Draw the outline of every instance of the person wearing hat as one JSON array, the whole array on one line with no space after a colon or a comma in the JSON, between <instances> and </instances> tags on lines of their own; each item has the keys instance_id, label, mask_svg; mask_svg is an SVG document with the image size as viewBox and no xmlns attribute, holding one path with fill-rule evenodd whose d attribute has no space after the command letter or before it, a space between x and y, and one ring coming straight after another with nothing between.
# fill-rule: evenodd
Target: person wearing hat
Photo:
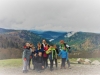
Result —
<instances>
[{"instance_id":1,"label":"person wearing hat","mask_svg":"<svg viewBox=\"0 0 100 75\"><path fill-rule=\"evenodd\" d=\"M63 50L64 50L65 47L67 52L67 58L68 56L68 51L69 53L66 43L63 41L65 40L60 40L60 49ZM69 58L65 59L67 60L68 68L71 69L70 64Z\"/></svg>"}]
</instances>

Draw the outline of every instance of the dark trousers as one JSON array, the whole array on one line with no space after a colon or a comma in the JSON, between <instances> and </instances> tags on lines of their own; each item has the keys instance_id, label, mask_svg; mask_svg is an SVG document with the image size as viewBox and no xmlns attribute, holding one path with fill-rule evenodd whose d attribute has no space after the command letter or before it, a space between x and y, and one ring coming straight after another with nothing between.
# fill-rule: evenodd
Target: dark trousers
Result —
<instances>
[{"instance_id":1,"label":"dark trousers","mask_svg":"<svg viewBox=\"0 0 100 75\"><path fill-rule=\"evenodd\" d=\"M57 62L57 58L54 59L56 67L56 69L58 65Z\"/></svg>"},{"instance_id":2,"label":"dark trousers","mask_svg":"<svg viewBox=\"0 0 100 75\"><path fill-rule=\"evenodd\" d=\"M70 62L68 58L67 63L69 68L70 66Z\"/></svg>"},{"instance_id":3,"label":"dark trousers","mask_svg":"<svg viewBox=\"0 0 100 75\"><path fill-rule=\"evenodd\" d=\"M42 63L37 63L37 69L38 71L42 70L42 65L43 67Z\"/></svg>"},{"instance_id":4,"label":"dark trousers","mask_svg":"<svg viewBox=\"0 0 100 75\"><path fill-rule=\"evenodd\" d=\"M48 57L43 57L44 68L45 67L49 66L48 65Z\"/></svg>"},{"instance_id":5,"label":"dark trousers","mask_svg":"<svg viewBox=\"0 0 100 75\"><path fill-rule=\"evenodd\" d=\"M50 60L50 70L54 69L53 68L53 60Z\"/></svg>"},{"instance_id":6,"label":"dark trousers","mask_svg":"<svg viewBox=\"0 0 100 75\"><path fill-rule=\"evenodd\" d=\"M35 70L37 66L37 62L35 61L33 61L33 66L34 64L33 69Z\"/></svg>"},{"instance_id":7,"label":"dark trousers","mask_svg":"<svg viewBox=\"0 0 100 75\"><path fill-rule=\"evenodd\" d=\"M30 69L30 64L32 59L30 57L28 65Z\"/></svg>"},{"instance_id":8,"label":"dark trousers","mask_svg":"<svg viewBox=\"0 0 100 75\"><path fill-rule=\"evenodd\" d=\"M65 67L66 58L62 58L62 60L61 67Z\"/></svg>"}]
</instances>

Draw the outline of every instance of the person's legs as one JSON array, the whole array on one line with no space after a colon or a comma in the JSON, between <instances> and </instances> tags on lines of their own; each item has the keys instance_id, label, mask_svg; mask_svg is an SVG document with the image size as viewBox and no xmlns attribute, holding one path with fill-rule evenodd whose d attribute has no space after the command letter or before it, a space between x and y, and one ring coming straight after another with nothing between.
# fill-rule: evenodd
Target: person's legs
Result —
<instances>
[{"instance_id":1,"label":"person's legs","mask_svg":"<svg viewBox=\"0 0 100 75\"><path fill-rule=\"evenodd\" d=\"M61 59L61 70L63 66L63 59Z\"/></svg>"},{"instance_id":2,"label":"person's legs","mask_svg":"<svg viewBox=\"0 0 100 75\"><path fill-rule=\"evenodd\" d=\"M39 73L40 71L41 73L42 67L42 63L38 63L37 69Z\"/></svg>"},{"instance_id":3,"label":"person's legs","mask_svg":"<svg viewBox=\"0 0 100 75\"><path fill-rule=\"evenodd\" d=\"M48 60L47 56L45 59L46 69L48 66L48 62L47 58Z\"/></svg>"},{"instance_id":4,"label":"person's legs","mask_svg":"<svg viewBox=\"0 0 100 75\"><path fill-rule=\"evenodd\" d=\"M38 64L35 60L34 62L34 69L37 70L38 70Z\"/></svg>"},{"instance_id":5,"label":"person's legs","mask_svg":"<svg viewBox=\"0 0 100 75\"><path fill-rule=\"evenodd\" d=\"M30 69L31 57L29 60L28 67Z\"/></svg>"},{"instance_id":6,"label":"person's legs","mask_svg":"<svg viewBox=\"0 0 100 75\"><path fill-rule=\"evenodd\" d=\"M70 63L68 55L68 51L67 53L67 60L68 68L71 69L70 64Z\"/></svg>"},{"instance_id":7,"label":"person's legs","mask_svg":"<svg viewBox=\"0 0 100 75\"><path fill-rule=\"evenodd\" d=\"M32 58L33 70L35 70L34 64L34 60Z\"/></svg>"},{"instance_id":8,"label":"person's legs","mask_svg":"<svg viewBox=\"0 0 100 75\"><path fill-rule=\"evenodd\" d=\"M45 68L46 66L46 61L45 57L43 57L43 62Z\"/></svg>"},{"instance_id":9,"label":"person's legs","mask_svg":"<svg viewBox=\"0 0 100 75\"><path fill-rule=\"evenodd\" d=\"M53 68L53 60L50 60L50 69L52 72Z\"/></svg>"},{"instance_id":10,"label":"person's legs","mask_svg":"<svg viewBox=\"0 0 100 75\"><path fill-rule=\"evenodd\" d=\"M63 60L63 67L66 69L65 65L66 59L65 57Z\"/></svg>"},{"instance_id":11,"label":"person's legs","mask_svg":"<svg viewBox=\"0 0 100 75\"><path fill-rule=\"evenodd\" d=\"M68 67L69 68L71 69L70 64L69 58L67 61Z\"/></svg>"},{"instance_id":12,"label":"person's legs","mask_svg":"<svg viewBox=\"0 0 100 75\"><path fill-rule=\"evenodd\" d=\"M26 73L27 71L28 61L26 60L27 61L23 60L23 73Z\"/></svg>"},{"instance_id":13,"label":"person's legs","mask_svg":"<svg viewBox=\"0 0 100 75\"><path fill-rule=\"evenodd\" d=\"M64 58L62 58L62 69L64 66Z\"/></svg>"},{"instance_id":14,"label":"person's legs","mask_svg":"<svg viewBox=\"0 0 100 75\"><path fill-rule=\"evenodd\" d=\"M49 67L48 64L48 56L47 59L47 67Z\"/></svg>"},{"instance_id":15,"label":"person's legs","mask_svg":"<svg viewBox=\"0 0 100 75\"><path fill-rule=\"evenodd\" d=\"M57 62L57 59L55 57L55 64L57 69L57 64L58 66Z\"/></svg>"}]
</instances>

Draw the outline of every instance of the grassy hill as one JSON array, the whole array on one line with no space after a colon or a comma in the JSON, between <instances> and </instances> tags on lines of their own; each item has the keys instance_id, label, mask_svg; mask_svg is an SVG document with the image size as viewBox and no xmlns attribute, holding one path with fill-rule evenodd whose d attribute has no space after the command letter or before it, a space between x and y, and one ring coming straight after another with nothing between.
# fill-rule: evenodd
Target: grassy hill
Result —
<instances>
[{"instance_id":1,"label":"grassy hill","mask_svg":"<svg viewBox=\"0 0 100 75\"><path fill-rule=\"evenodd\" d=\"M17 31L4 32L0 34L0 59L16 58L20 58L22 56L23 46L24 46L26 42L32 43L36 46L38 42L43 42L41 41L45 38L42 38L39 36L29 31L25 30L15 30ZM48 41L47 41L48 43L50 42Z\"/></svg>"}]
</instances>

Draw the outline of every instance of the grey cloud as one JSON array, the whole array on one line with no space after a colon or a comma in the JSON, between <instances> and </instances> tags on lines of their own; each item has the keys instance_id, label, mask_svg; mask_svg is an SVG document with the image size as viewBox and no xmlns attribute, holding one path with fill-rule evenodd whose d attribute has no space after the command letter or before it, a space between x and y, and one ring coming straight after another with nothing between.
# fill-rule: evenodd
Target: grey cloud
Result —
<instances>
[{"instance_id":1,"label":"grey cloud","mask_svg":"<svg viewBox=\"0 0 100 75\"><path fill-rule=\"evenodd\" d=\"M4 0L4 2L0 5L3 6L0 10L1 11L0 18L1 19L0 24L1 27L10 28L8 27L19 29L33 29L50 30L54 30L71 31L82 31L95 32L99 32L100 34L100 27L99 29L100 19L100 1L98 0L41 0L11 0L6 3L6 0ZM2 20L5 18L7 18L7 20L5 21ZM10 26L6 25L9 24ZM3 13L6 12L8 13Z\"/></svg>"}]
</instances>

